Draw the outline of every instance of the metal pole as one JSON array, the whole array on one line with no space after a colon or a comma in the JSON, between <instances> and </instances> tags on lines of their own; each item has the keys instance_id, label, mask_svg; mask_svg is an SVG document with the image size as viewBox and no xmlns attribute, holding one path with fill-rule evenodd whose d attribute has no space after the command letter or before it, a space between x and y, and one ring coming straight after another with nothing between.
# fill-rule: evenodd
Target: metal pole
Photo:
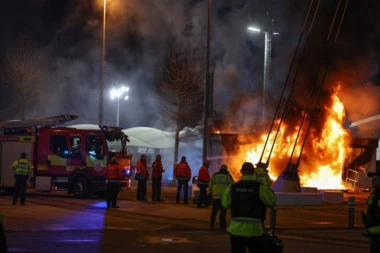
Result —
<instances>
[{"instance_id":1,"label":"metal pole","mask_svg":"<svg viewBox=\"0 0 380 253\"><path fill-rule=\"evenodd\" d=\"M264 69L263 88L263 113L262 118L264 123L265 122L266 108L266 100L268 87L270 79L271 59L271 32L266 31L265 34L265 44L264 63Z\"/></svg>"},{"instance_id":2,"label":"metal pole","mask_svg":"<svg viewBox=\"0 0 380 253\"><path fill-rule=\"evenodd\" d=\"M207 152L208 146L209 126L208 127L209 107L209 88L210 84L209 83L210 79L209 75L210 69L209 71L210 65L210 40L211 36L210 36L211 14L211 10L212 0L208 0L208 14L207 35L207 42L206 63L206 80L204 92L204 117L203 122L204 120L203 145L203 159L207 159L208 150Z\"/></svg>"},{"instance_id":3,"label":"metal pole","mask_svg":"<svg viewBox=\"0 0 380 253\"><path fill-rule=\"evenodd\" d=\"M120 105L120 98L121 97L117 98L117 125L115 126L119 126L119 119Z\"/></svg>"},{"instance_id":4,"label":"metal pole","mask_svg":"<svg viewBox=\"0 0 380 253\"><path fill-rule=\"evenodd\" d=\"M348 198L348 227L350 228L354 228L355 220L355 198L356 197L352 196Z\"/></svg>"},{"instance_id":5,"label":"metal pole","mask_svg":"<svg viewBox=\"0 0 380 253\"><path fill-rule=\"evenodd\" d=\"M106 22L106 6L107 0L104 0L103 5L103 19L102 38L101 58L101 66L100 83L99 102L99 113L98 124L101 125L103 124L103 108L104 80L104 73L105 53L105 42Z\"/></svg>"}]
</instances>

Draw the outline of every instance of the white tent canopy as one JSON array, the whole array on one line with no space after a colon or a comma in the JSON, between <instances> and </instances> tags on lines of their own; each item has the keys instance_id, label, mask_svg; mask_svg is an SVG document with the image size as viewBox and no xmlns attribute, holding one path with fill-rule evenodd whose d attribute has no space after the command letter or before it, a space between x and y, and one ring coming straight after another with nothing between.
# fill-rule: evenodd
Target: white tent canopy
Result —
<instances>
[{"instance_id":1,"label":"white tent canopy","mask_svg":"<svg viewBox=\"0 0 380 253\"><path fill-rule=\"evenodd\" d=\"M122 130L128 137L130 141L127 146L147 147L145 148L159 149L174 148L174 134L169 132L159 130L154 128L146 127L136 127ZM89 124L78 124L76 125L72 125L67 127L81 129L99 129L99 125Z\"/></svg>"},{"instance_id":2,"label":"white tent canopy","mask_svg":"<svg viewBox=\"0 0 380 253\"><path fill-rule=\"evenodd\" d=\"M155 149L159 149L174 148L174 134L169 132L159 130L154 128L146 127L135 127L122 130L124 133L129 136L130 142L128 145L131 146L146 147Z\"/></svg>"}]
</instances>

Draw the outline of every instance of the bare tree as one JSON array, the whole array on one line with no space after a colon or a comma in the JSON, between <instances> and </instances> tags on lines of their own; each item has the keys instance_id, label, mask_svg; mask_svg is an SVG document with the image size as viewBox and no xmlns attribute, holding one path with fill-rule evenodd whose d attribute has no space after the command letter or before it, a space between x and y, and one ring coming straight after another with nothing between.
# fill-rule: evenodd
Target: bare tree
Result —
<instances>
[{"instance_id":1,"label":"bare tree","mask_svg":"<svg viewBox=\"0 0 380 253\"><path fill-rule=\"evenodd\" d=\"M203 102L203 85L205 74L205 67L202 52L195 50L179 48L175 48L170 51L158 73L158 82L159 84L158 93L161 103L161 109L166 115L167 124L175 125L175 138L174 159L173 166L178 162L179 142L182 141L179 134L182 129L186 127L195 127L201 119L204 107Z\"/></svg>"},{"instance_id":2,"label":"bare tree","mask_svg":"<svg viewBox=\"0 0 380 253\"><path fill-rule=\"evenodd\" d=\"M40 84L42 74L41 55L39 50L35 47L31 41L21 37L17 42L17 43L10 47L7 52L5 58L4 73L2 76L5 82L17 92L17 109L22 120L24 121L27 104L37 97L39 93L37 88Z\"/></svg>"}]
</instances>

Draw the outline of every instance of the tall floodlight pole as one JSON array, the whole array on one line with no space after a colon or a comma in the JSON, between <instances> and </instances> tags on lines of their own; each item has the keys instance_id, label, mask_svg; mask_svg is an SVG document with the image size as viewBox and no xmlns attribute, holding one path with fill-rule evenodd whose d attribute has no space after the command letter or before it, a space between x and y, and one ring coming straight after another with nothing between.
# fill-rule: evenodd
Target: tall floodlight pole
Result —
<instances>
[{"instance_id":1,"label":"tall floodlight pole","mask_svg":"<svg viewBox=\"0 0 380 253\"><path fill-rule=\"evenodd\" d=\"M271 67L271 61L272 39L272 35L276 35L280 34L276 32L271 32L271 28L269 24L265 31L262 31L259 29L251 26L247 29L254 32L263 32L265 36L264 60L263 80L262 101L262 119L263 123L265 122L266 114L266 108L267 92L269 85L270 81Z\"/></svg>"},{"instance_id":2,"label":"tall floodlight pole","mask_svg":"<svg viewBox=\"0 0 380 253\"><path fill-rule=\"evenodd\" d=\"M210 77L209 72L210 74L210 43L211 37L210 33L211 19L211 12L212 0L208 0L208 9L207 30L207 46L206 51L207 49L206 56L206 79L204 93L204 116L203 123L204 121L203 142L203 159L206 159L208 154L208 146L209 128L208 124L209 112L210 108L209 107Z\"/></svg>"},{"instance_id":3,"label":"tall floodlight pole","mask_svg":"<svg viewBox=\"0 0 380 253\"><path fill-rule=\"evenodd\" d=\"M121 99L126 100L128 100L129 96L128 95L129 87L122 86L119 88L112 88L110 92L110 96L112 100L115 99L117 100L117 105L116 122L116 126L119 126L120 108L120 101Z\"/></svg>"},{"instance_id":4,"label":"tall floodlight pole","mask_svg":"<svg viewBox=\"0 0 380 253\"><path fill-rule=\"evenodd\" d=\"M101 57L101 61L100 78L100 82L99 101L99 113L98 124L101 125L103 124L103 106L104 86L104 74L105 54L105 48L106 22L106 6L107 0L103 0L103 19L102 36L102 40Z\"/></svg>"},{"instance_id":5,"label":"tall floodlight pole","mask_svg":"<svg viewBox=\"0 0 380 253\"><path fill-rule=\"evenodd\" d=\"M267 92L270 79L271 61L271 50L272 46L271 41L271 33L267 31L265 31L265 44L264 63L263 82L263 100L262 117L263 123L265 122L266 114L266 108Z\"/></svg>"}]
</instances>

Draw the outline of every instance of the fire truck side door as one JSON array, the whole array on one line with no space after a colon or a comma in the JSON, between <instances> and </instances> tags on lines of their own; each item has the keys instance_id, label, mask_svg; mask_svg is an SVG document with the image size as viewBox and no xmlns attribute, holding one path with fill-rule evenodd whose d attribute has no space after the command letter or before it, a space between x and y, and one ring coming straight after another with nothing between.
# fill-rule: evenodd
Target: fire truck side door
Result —
<instances>
[{"instance_id":1,"label":"fire truck side door","mask_svg":"<svg viewBox=\"0 0 380 253\"><path fill-rule=\"evenodd\" d=\"M81 137L79 136L71 136L70 138L70 142L71 148L70 146L71 152L70 150L71 158L71 166L78 167L84 166L83 165L84 163L82 157L81 141Z\"/></svg>"}]
</instances>

